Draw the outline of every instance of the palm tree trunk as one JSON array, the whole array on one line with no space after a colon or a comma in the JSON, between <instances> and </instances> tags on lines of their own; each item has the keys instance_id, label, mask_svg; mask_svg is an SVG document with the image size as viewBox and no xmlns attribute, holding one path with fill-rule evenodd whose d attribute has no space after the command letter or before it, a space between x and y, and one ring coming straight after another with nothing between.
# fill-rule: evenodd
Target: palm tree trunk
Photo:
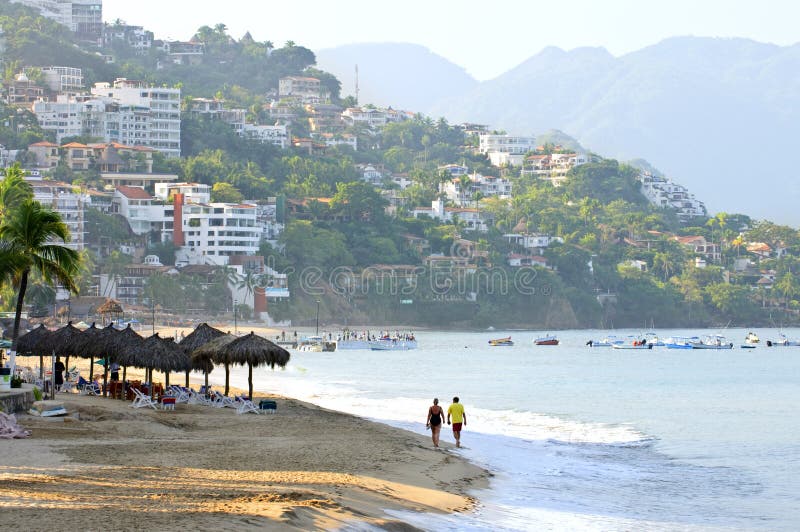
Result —
<instances>
[{"instance_id":1,"label":"palm tree trunk","mask_svg":"<svg viewBox=\"0 0 800 532\"><path fill-rule=\"evenodd\" d=\"M225 366L225 388L224 395L228 397L229 391L229 376L230 372L229 369L229 365L226 361Z\"/></svg>"},{"instance_id":2,"label":"palm tree trunk","mask_svg":"<svg viewBox=\"0 0 800 532\"><path fill-rule=\"evenodd\" d=\"M25 269L22 273L19 289L12 336L12 350L16 351L17 340L19 333L20 323L23 306L24 298L28 282L29 269Z\"/></svg>"},{"instance_id":3,"label":"palm tree trunk","mask_svg":"<svg viewBox=\"0 0 800 532\"><path fill-rule=\"evenodd\" d=\"M253 368L252 363L248 363L248 399L252 401L253 395L253 385L252 370Z\"/></svg>"},{"instance_id":4,"label":"palm tree trunk","mask_svg":"<svg viewBox=\"0 0 800 532\"><path fill-rule=\"evenodd\" d=\"M185 373L185 387L188 388L190 384L190 370L187 370Z\"/></svg>"}]
</instances>

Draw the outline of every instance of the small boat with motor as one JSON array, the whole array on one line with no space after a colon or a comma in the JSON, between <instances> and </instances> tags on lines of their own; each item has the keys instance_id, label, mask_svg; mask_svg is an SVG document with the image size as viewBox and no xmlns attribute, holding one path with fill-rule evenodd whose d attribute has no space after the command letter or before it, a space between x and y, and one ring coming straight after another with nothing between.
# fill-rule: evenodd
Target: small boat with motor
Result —
<instances>
[{"instance_id":1,"label":"small boat with motor","mask_svg":"<svg viewBox=\"0 0 800 532\"><path fill-rule=\"evenodd\" d=\"M786 337L783 333L779 333L779 340L767 340L766 345L769 347L776 346L787 347L796 346L800 346L800 340L792 340Z\"/></svg>"},{"instance_id":2,"label":"small boat with motor","mask_svg":"<svg viewBox=\"0 0 800 532\"><path fill-rule=\"evenodd\" d=\"M514 344L510 337L504 337L506 338L501 338L489 340L488 343L491 346L513 346Z\"/></svg>"},{"instance_id":3,"label":"small boat with motor","mask_svg":"<svg viewBox=\"0 0 800 532\"><path fill-rule=\"evenodd\" d=\"M693 337L684 337L675 336L664 339L664 345L669 349L692 349L695 344L700 342L700 338L695 336Z\"/></svg>"},{"instance_id":4,"label":"small boat with motor","mask_svg":"<svg viewBox=\"0 0 800 532\"><path fill-rule=\"evenodd\" d=\"M554 335L548 335L550 334L537 338L533 340L535 345L559 345L559 339Z\"/></svg>"},{"instance_id":5,"label":"small boat with motor","mask_svg":"<svg viewBox=\"0 0 800 532\"><path fill-rule=\"evenodd\" d=\"M646 339L635 339L630 343L626 343L616 344L612 346L613 349L630 350L647 350L652 349L654 344L648 343Z\"/></svg>"},{"instance_id":6,"label":"small boat with motor","mask_svg":"<svg viewBox=\"0 0 800 532\"><path fill-rule=\"evenodd\" d=\"M625 341L615 336L611 335L599 340L595 340L591 339L586 342L586 346L591 347L611 347L616 344L621 344Z\"/></svg>"},{"instance_id":7,"label":"small boat with motor","mask_svg":"<svg viewBox=\"0 0 800 532\"><path fill-rule=\"evenodd\" d=\"M704 337L698 342L692 345L692 349L732 349L734 344L732 342L728 342L724 336L717 334L713 335L708 335Z\"/></svg>"},{"instance_id":8,"label":"small boat with motor","mask_svg":"<svg viewBox=\"0 0 800 532\"><path fill-rule=\"evenodd\" d=\"M760 341L759 337L751 331L747 333L744 342L739 348L746 349L752 349L756 348Z\"/></svg>"}]
</instances>

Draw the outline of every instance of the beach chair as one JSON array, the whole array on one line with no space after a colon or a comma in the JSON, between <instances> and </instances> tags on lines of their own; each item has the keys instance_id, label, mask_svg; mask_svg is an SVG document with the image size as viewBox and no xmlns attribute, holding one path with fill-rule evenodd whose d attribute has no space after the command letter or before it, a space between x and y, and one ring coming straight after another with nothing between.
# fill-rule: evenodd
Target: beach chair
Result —
<instances>
[{"instance_id":1,"label":"beach chair","mask_svg":"<svg viewBox=\"0 0 800 532\"><path fill-rule=\"evenodd\" d=\"M158 409L158 405L150 396L145 394L136 388L132 388L135 397L131 405L132 407L137 408L147 407L148 406L156 410Z\"/></svg>"},{"instance_id":2,"label":"beach chair","mask_svg":"<svg viewBox=\"0 0 800 532\"><path fill-rule=\"evenodd\" d=\"M101 390L99 384L93 381L88 381L79 375L76 387L81 395L92 395L96 396L101 395Z\"/></svg>"},{"instance_id":3,"label":"beach chair","mask_svg":"<svg viewBox=\"0 0 800 532\"><path fill-rule=\"evenodd\" d=\"M236 407L237 414L244 414L252 412L252 413L259 414L261 413L260 409L250 400L242 397L236 397L237 405L237 409Z\"/></svg>"},{"instance_id":4,"label":"beach chair","mask_svg":"<svg viewBox=\"0 0 800 532\"><path fill-rule=\"evenodd\" d=\"M192 389L189 389L188 396L188 404L197 404L207 406L211 406L211 400L204 394L198 392Z\"/></svg>"},{"instance_id":5,"label":"beach chair","mask_svg":"<svg viewBox=\"0 0 800 532\"><path fill-rule=\"evenodd\" d=\"M259 410L265 413L275 414L277 410L277 405L276 401L264 399L259 402Z\"/></svg>"},{"instance_id":6,"label":"beach chair","mask_svg":"<svg viewBox=\"0 0 800 532\"><path fill-rule=\"evenodd\" d=\"M226 396L217 391L218 392L214 392L212 400L212 406L220 408L229 407L234 408L238 407L236 399Z\"/></svg>"}]
</instances>

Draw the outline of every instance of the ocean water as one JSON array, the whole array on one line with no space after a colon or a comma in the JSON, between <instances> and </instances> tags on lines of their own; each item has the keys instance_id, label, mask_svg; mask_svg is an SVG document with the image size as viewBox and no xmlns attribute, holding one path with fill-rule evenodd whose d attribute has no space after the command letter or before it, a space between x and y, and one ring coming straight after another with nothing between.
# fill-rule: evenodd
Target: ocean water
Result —
<instances>
[{"instance_id":1,"label":"ocean water","mask_svg":"<svg viewBox=\"0 0 800 532\"><path fill-rule=\"evenodd\" d=\"M754 350L739 349L747 330L721 331L736 347L732 350L620 350L585 347L586 340L603 338L609 331L559 331L560 346L534 346L532 340L544 331L418 332L418 350L389 352L343 350L332 353L294 353L286 370L255 369L255 389L282 394L425 434L425 416L434 396L446 409L455 394L465 406L469 422L462 435L463 450L451 450L494 472L489 489L475 493L481 503L472 514L436 515L394 511L394 515L427 530L800 530L800 394L800 347L765 347L765 340L778 338L778 330L757 330L763 344ZM246 368L232 370L232 385L246 388ZM487 340L511 335L514 347L488 347ZM658 336L699 335L720 331L661 331ZM441 438L452 443L452 433L445 425ZM210 376L218 384L225 374L218 370ZM800 337L800 330L785 330L787 337ZM617 337L642 332L616 330Z\"/></svg>"}]
</instances>

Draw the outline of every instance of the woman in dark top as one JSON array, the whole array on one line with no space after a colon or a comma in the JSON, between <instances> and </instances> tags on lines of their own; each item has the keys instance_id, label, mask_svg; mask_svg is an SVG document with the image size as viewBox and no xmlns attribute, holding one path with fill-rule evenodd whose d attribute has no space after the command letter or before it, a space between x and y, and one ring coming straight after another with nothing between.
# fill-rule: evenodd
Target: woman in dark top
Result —
<instances>
[{"instance_id":1,"label":"woman in dark top","mask_svg":"<svg viewBox=\"0 0 800 532\"><path fill-rule=\"evenodd\" d=\"M61 360L58 356L55 363L55 385L56 391L60 391L64 381L64 376L65 366Z\"/></svg>"},{"instance_id":2,"label":"woman in dark top","mask_svg":"<svg viewBox=\"0 0 800 532\"><path fill-rule=\"evenodd\" d=\"M435 448L439 448L439 437L442 425L444 413L442 408L438 404L438 398L434 398L433 405L429 408L426 426L431 430L433 443Z\"/></svg>"}]
</instances>

